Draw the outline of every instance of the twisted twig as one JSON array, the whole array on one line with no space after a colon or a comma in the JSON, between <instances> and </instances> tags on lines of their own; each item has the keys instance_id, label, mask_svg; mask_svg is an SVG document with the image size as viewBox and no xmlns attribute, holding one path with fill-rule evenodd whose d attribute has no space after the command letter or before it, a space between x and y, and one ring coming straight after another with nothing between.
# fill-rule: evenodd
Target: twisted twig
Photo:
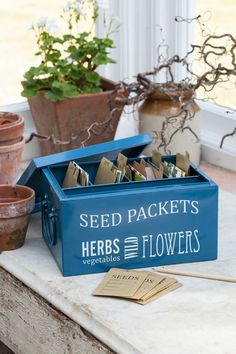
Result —
<instances>
[{"instance_id":1,"label":"twisted twig","mask_svg":"<svg viewBox=\"0 0 236 354\"><path fill-rule=\"evenodd\" d=\"M193 119L195 115L195 110L191 103L192 103L197 91L202 88L207 95L220 83L229 81L232 77L236 77L236 38L230 33L220 34L222 35L210 34L206 35L207 31L204 22L205 15L185 19L178 16L175 19L176 22L183 22L190 23L194 21L198 21L204 40L202 44L192 44L190 49L183 58L176 54L169 58L164 58L163 55L159 55L157 64L152 70L137 74L136 81L129 84L125 84L126 97L118 95L116 101L131 105L137 106L141 101L153 96L157 93L162 94L172 100L180 102L180 111L176 116L166 117L159 132L154 132L155 138L161 139L158 148L162 148L168 152L168 147L177 132L188 130L199 140L198 136L187 124L187 120ZM174 69L175 64L185 68L186 74L186 78L178 82L175 80ZM190 58L194 53L197 57L199 62L205 65L205 70L200 74L194 71L194 67L198 69L199 65L192 67ZM165 83L158 82L161 72L166 73L167 79ZM222 139L220 147L222 147L225 138L236 134L235 130L231 133L225 135ZM168 139L166 135L167 130L171 125L174 130ZM161 47L167 46L163 41L158 47L158 53L161 53ZM181 122L177 128L174 127L178 119ZM183 98L187 95L191 98L187 100ZM228 61L223 60L227 55Z\"/></svg>"},{"instance_id":2,"label":"twisted twig","mask_svg":"<svg viewBox=\"0 0 236 354\"><path fill-rule=\"evenodd\" d=\"M230 133L224 135L221 140L220 147L221 149L223 147L224 141L227 137L233 136L236 135L236 126L233 131Z\"/></svg>"}]
</instances>

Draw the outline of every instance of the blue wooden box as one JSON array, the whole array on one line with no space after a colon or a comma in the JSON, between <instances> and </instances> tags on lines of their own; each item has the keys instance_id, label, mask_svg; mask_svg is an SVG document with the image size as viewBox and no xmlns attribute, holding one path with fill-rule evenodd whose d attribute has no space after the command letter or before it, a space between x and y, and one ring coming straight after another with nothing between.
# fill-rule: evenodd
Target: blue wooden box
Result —
<instances>
[{"instance_id":1,"label":"blue wooden box","mask_svg":"<svg viewBox=\"0 0 236 354\"><path fill-rule=\"evenodd\" d=\"M146 134L38 158L34 159L24 173L18 183L30 186L36 191L36 208L42 212L42 230L44 239L62 272L66 276L103 272L112 267L137 268L200 261L217 259L218 200L218 186L211 180L195 165L191 164L189 177L175 178L164 178L160 180L101 185L92 185L100 159L104 156L115 161L120 151L131 160L139 160L139 156L147 144L151 143L151 137ZM61 186L70 160L76 161L90 174L90 185L85 187L68 188L64 190ZM163 159L175 163L175 156L164 156Z\"/></svg>"}]
</instances>

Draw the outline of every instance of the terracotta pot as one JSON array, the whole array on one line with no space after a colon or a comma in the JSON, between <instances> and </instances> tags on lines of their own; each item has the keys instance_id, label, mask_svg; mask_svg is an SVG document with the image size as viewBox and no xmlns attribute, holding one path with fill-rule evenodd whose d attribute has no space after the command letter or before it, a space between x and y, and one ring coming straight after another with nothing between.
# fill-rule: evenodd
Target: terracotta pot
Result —
<instances>
[{"instance_id":1,"label":"terracotta pot","mask_svg":"<svg viewBox=\"0 0 236 354\"><path fill-rule=\"evenodd\" d=\"M0 184L14 184L16 181L18 177L20 170L20 166L21 158L22 156L25 143L25 139L21 136L21 141L15 144L3 146L0 146Z\"/></svg>"},{"instance_id":2,"label":"terracotta pot","mask_svg":"<svg viewBox=\"0 0 236 354\"><path fill-rule=\"evenodd\" d=\"M21 247L24 243L29 222L30 218L30 213L33 211L35 203L35 192L31 188L23 186L17 185L0 185L0 251L4 251L13 250Z\"/></svg>"},{"instance_id":3,"label":"terracotta pot","mask_svg":"<svg viewBox=\"0 0 236 354\"><path fill-rule=\"evenodd\" d=\"M168 130L164 132L167 143L172 135L181 124L182 120L178 116L182 112L181 103L179 100L180 94L182 94L182 99L185 101L187 109L194 115L193 119L187 121L185 126L189 126L194 133L199 137L200 135L200 123L198 114L199 108L193 98L193 92L189 89L184 92L177 89L175 84L174 87L170 87L170 92L167 96L164 92L158 92L147 98L139 108L139 129L140 133L150 133L153 137L153 142L144 151L145 154L150 155L153 149L157 148L161 141L161 135L163 124L168 117L176 117L172 120L173 124L169 125ZM187 150L190 155L190 159L198 165L200 161L200 143L190 130L186 128L183 132L179 131L174 135L170 143L167 147L168 152L175 154L178 152L184 154ZM161 153L166 153L163 148L159 148Z\"/></svg>"},{"instance_id":4,"label":"terracotta pot","mask_svg":"<svg viewBox=\"0 0 236 354\"><path fill-rule=\"evenodd\" d=\"M7 112L0 112L0 146L2 146L14 144L20 141L24 131L24 118L19 115L13 113Z\"/></svg>"},{"instance_id":5,"label":"terracotta pot","mask_svg":"<svg viewBox=\"0 0 236 354\"><path fill-rule=\"evenodd\" d=\"M100 93L86 94L80 95L72 99L67 99L62 101L54 102L46 99L43 92L36 97L29 100L29 104L36 127L38 133L47 136L53 136L58 140L65 142L71 140L71 137L79 135L78 138L69 144L54 144L50 141L39 140L40 147L42 155L46 155L58 152L64 151L81 147L81 142L85 142L84 146L91 145L107 141L113 140L121 114L123 106L119 105L115 102L115 97L114 90L116 84L112 81L103 79L102 84L104 91ZM88 134L87 130L94 123L100 124L99 126L95 124L92 131ZM111 115L111 111L115 108L120 108L114 112L112 120L108 122Z\"/></svg>"}]
</instances>

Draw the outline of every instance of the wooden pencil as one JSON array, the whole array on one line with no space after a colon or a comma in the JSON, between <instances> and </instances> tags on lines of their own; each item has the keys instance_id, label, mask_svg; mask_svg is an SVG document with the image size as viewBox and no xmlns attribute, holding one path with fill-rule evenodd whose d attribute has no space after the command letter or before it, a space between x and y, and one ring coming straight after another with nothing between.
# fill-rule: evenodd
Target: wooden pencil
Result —
<instances>
[{"instance_id":1,"label":"wooden pencil","mask_svg":"<svg viewBox=\"0 0 236 354\"><path fill-rule=\"evenodd\" d=\"M174 269L171 269L163 267L159 267L154 269L156 271L162 273L177 275L184 276L199 278L207 279L210 280L214 280L219 281L236 283L236 277L231 277L219 275L208 274L206 273L204 274L196 272L192 272Z\"/></svg>"}]
</instances>

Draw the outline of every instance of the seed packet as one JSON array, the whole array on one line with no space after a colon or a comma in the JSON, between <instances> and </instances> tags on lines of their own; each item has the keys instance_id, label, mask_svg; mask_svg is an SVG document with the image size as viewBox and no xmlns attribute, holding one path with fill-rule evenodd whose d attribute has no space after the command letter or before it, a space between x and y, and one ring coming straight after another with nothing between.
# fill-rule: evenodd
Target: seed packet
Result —
<instances>
[{"instance_id":1,"label":"seed packet","mask_svg":"<svg viewBox=\"0 0 236 354\"><path fill-rule=\"evenodd\" d=\"M165 161L164 160L165 172L168 176L169 177L174 178L183 177L185 176L185 172L173 164L173 163Z\"/></svg>"},{"instance_id":2,"label":"seed packet","mask_svg":"<svg viewBox=\"0 0 236 354\"><path fill-rule=\"evenodd\" d=\"M74 166L78 169L78 182L79 182L81 186L88 186L89 182L89 174L83 169L75 162L73 161Z\"/></svg>"},{"instance_id":3,"label":"seed packet","mask_svg":"<svg viewBox=\"0 0 236 354\"><path fill-rule=\"evenodd\" d=\"M175 283L160 291L155 294L151 297L145 300L141 300L135 301L137 303L143 305L145 305L153 301L158 299L163 296L166 295L171 292L175 290L176 290L182 286L182 284L178 282Z\"/></svg>"},{"instance_id":4,"label":"seed packet","mask_svg":"<svg viewBox=\"0 0 236 354\"><path fill-rule=\"evenodd\" d=\"M164 276L149 272L145 272L147 273L147 277L146 278L140 287L135 293L131 299L138 300L142 299L145 295L150 293L150 291L154 288L164 279L165 279L165 276Z\"/></svg>"},{"instance_id":5,"label":"seed packet","mask_svg":"<svg viewBox=\"0 0 236 354\"><path fill-rule=\"evenodd\" d=\"M104 157L103 157L98 168L96 176L94 182L94 184L109 184L116 183L120 182L122 173L121 172L121 171L116 168L111 161Z\"/></svg>"},{"instance_id":6,"label":"seed packet","mask_svg":"<svg viewBox=\"0 0 236 354\"><path fill-rule=\"evenodd\" d=\"M188 152L186 152L185 155L183 155L179 153L176 154L176 166L182 170L183 171L184 171L186 176L190 175L189 174L190 162L190 157Z\"/></svg>"},{"instance_id":7,"label":"seed packet","mask_svg":"<svg viewBox=\"0 0 236 354\"><path fill-rule=\"evenodd\" d=\"M76 187L78 186L78 182L81 186L87 186L89 183L89 174L80 167L75 161L71 161L68 167L62 184L62 188L71 188Z\"/></svg>"},{"instance_id":8,"label":"seed packet","mask_svg":"<svg viewBox=\"0 0 236 354\"><path fill-rule=\"evenodd\" d=\"M158 167L160 166L162 161L161 156L161 155L157 150L153 150L152 153L152 162L158 166Z\"/></svg>"},{"instance_id":9,"label":"seed packet","mask_svg":"<svg viewBox=\"0 0 236 354\"><path fill-rule=\"evenodd\" d=\"M77 185L78 176L79 172L78 170L72 161L71 160L68 167L62 184L62 188L65 188L76 187Z\"/></svg>"},{"instance_id":10,"label":"seed packet","mask_svg":"<svg viewBox=\"0 0 236 354\"><path fill-rule=\"evenodd\" d=\"M127 157L120 153L119 152L117 159L117 165L118 169L122 170L126 167L128 159Z\"/></svg>"},{"instance_id":11,"label":"seed packet","mask_svg":"<svg viewBox=\"0 0 236 354\"><path fill-rule=\"evenodd\" d=\"M132 297L143 283L147 276L147 272L129 271L124 269L112 268L105 276L103 280L93 293L93 295L98 296L106 296L119 297L132 298Z\"/></svg>"},{"instance_id":12,"label":"seed packet","mask_svg":"<svg viewBox=\"0 0 236 354\"><path fill-rule=\"evenodd\" d=\"M128 270L116 268L112 268L105 276L101 283L95 290L92 295L97 296L104 296L117 297L125 299L139 304L144 305L150 302L159 298L180 287L181 285L176 279L165 276L148 271L140 271Z\"/></svg>"},{"instance_id":13,"label":"seed packet","mask_svg":"<svg viewBox=\"0 0 236 354\"><path fill-rule=\"evenodd\" d=\"M145 166L145 168L151 168L154 175L154 178L152 179L162 179L163 177L163 167L161 164L159 167L159 169L158 169L143 159L141 159L140 162L141 165Z\"/></svg>"},{"instance_id":14,"label":"seed packet","mask_svg":"<svg viewBox=\"0 0 236 354\"><path fill-rule=\"evenodd\" d=\"M121 171L121 179L122 181L126 173L126 169L128 158L122 154L120 153L119 152L117 159L117 164L116 164L118 169Z\"/></svg>"},{"instance_id":15,"label":"seed packet","mask_svg":"<svg viewBox=\"0 0 236 354\"><path fill-rule=\"evenodd\" d=\"M126 170L126 174L128 178L132 181L142 181L146 180L146 177L132 166L133 165L128 164Z\"/></svg>"}]
</instances>

